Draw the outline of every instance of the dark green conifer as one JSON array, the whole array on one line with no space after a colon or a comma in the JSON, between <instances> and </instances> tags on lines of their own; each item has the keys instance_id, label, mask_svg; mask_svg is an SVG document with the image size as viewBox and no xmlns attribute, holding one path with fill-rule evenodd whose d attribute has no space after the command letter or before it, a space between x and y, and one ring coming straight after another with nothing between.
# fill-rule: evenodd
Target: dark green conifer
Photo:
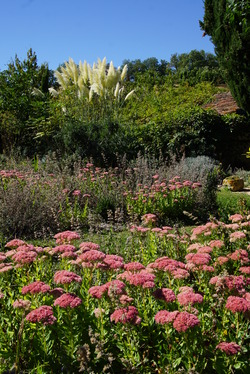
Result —
<instances>
[{"instance_id":1,"label":"dark green conifer","mask_svg":"<svg viewBox=\"0 0 250 374\"><path fill-rule=\"evenodd\" d=\"M225 80L229 87L232 94L240 107L245 110L249 115L250 111L250 0L204 0L204 4L205 10L203 22L200 21L200 25L205 34L209 35L215 47L215 52Z\"/></svg>"}]
</instances>

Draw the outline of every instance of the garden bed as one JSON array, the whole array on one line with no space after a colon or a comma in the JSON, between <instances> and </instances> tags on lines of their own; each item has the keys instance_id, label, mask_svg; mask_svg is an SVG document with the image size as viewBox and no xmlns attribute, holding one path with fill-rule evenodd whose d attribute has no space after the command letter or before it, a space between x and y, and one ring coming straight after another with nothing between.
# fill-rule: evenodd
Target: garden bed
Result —
<instances>
[{"instance_id":1,"label":"garden bed","mask_svg":"<svg viewBox=\"0 0 250 374\"><path fill-rule=\"evenodd\" d=\"M121 373L205 372L210 373L248 373L248 328L250 303L247 288L249 281L249 219L238 214L230 217L230 224L213 221L187 231L170 227L151 227L155 217L147 217L147 225L141 226L135 225L126 233L109 232L105 235L97 235L94 243L87 234L82 238L75 232L69 231L58 233L49 245L39 246L15 239L7 243L1 253L0 299L1 307L1 326L0 339L1 355L0 364L1 372L29 372L48 373L52 372Z\"/></svg>"}]
</instances>

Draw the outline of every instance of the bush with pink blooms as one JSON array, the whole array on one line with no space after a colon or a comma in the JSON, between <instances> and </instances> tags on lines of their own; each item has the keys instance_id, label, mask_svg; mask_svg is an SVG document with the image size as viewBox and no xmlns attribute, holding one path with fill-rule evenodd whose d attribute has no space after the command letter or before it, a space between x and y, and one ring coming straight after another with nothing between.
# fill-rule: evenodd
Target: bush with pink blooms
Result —
<instances>
[{"instance_id":1,"label":"bush with pink blooms","mask_svg":"<svg viewBox=\"0 0 250 374\"><path fill-rule=\"evenodd\" d=\"M85 232L89 230L94 231L112 226L119 230L124 229L128 222L146 225L167 225L177 222L193 222L188 215L193 215L203 220L208 218L210 213L214 213L214 208L216 195L211 194L211 189L217 191L217 170L214 164L209 164L205 173L206 166L202 165L201 172L191 173L191 167L184 169L177 163L171 166L163 162L156 162L138 156L134 163L130 165L125 161L120 163L119 167L100 168L91 162L76 159L71 164L69 159L65 166L63 160L59 163L49 157L42 162L38 160L35 170L28 162L19 164L11 159L4 169L0 170L0 237L6 241L16 237L32 239L49 237L60 232L64 233L56 238L58 245L68 244L68 231ZM215 169L215 186L207 188L208 178L211 168ZM180 177L174 173L176 167L180 173ZM150 219L150 215L156 215L155 219Z\"/></svg>"},{"instance_id":2,"label":"bush with pink blooms","mask_svg":"<svg viewBox=\"0 0 250 374\"><path fill-rule=\"evenodd\" d=\"M158 217L159 224L164 222L179 219L180 221L184 217L183 212L187 211L191 213L194 209L197 196L197 190L201 187L201 183L193 182L188 180L180 181L179 175L168 181L166 179L160 180L158 174L153 177L153 182L150 186L146 185L138 185L135 191L127 190L124 194L126 198L126 205L128 213L135 219L142 218L145 224L155 225ZM154 218L149 215L156 216Z\"/></svg>"},{"instance_id":3,"label":"bush with pink blooms","mask_svg":"<svg viewBox=\"0 0 250 374\"><path fill-rule=\"evenodd\" d=\"M188 229L167 226L159 227L152 214L144 217L149 227L133 225L128 232L109 235L85 235L84 239L77 232L68 230L57 233L49 245L29 244L25 240L13 239L6 243L0 254L0 372L85 373L204 373L247 373L249 369L248 355L250 306L249 277L249 250L250 216L232 215L227 224L216 220ZM65 256L65 252L75 255Z\"/></svg>"}]
</instances>

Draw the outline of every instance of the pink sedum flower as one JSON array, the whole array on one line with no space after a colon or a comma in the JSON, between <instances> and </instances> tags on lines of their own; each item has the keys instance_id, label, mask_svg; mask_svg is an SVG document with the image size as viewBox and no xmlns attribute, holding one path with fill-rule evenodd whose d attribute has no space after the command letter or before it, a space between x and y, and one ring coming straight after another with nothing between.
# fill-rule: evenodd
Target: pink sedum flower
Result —
<instances>
[{"instance_id":1,"label":"pink sedum flower","mask_svg":"<svg viewBox=\"0 0 250 374\"><path fill-rule=\"evenodd\" d=\"M81 306L82 301L79 297L72 293L64 293L54 301L54 306L58 306L62 308L68 308L66 307L74 308L79 306L80 304Z\"/></svg>"},{"instance_id":2,"label":"pink sedum flower","mask_svg":"<svg viewBox=\"0 0 250 374\"><path fill-rule=\"evenodd\" d=\"M81 254L79 257L82 261L87 262L95 262L104 260L106 256L104 253L98 250L92 249L89 250Z\"/></svg>"},{"instance_id":3,"label":"pink sedum flower","mask_svg":"<svg viewBox=\"0 0 250 374\"><path fill-rule=\"evenodd\" d=\"M99 250L100 248L101 247L97 244L92 242L81 242L79 246L82 251L85 252L83 251L94 250Z\"/></svg>"},{"instance_id":4,"label":"pink sedum flower","mask_svg":"<svg viewBox=\"0 0 250 374\"><path fill-rule=\"evenodd\" d=\"M73 272L65 270L59 270L61 271L57 271L54 275L54 282L57 284L69 284L73 282L76 282L81 283L82 279L82 278Z\"/></svg>"},{"instance_id":5,"label":"pink sedum flower","mask_svg":"<svg viewBox=\"0 0 250 374\"><path fill-rule=\"evenodd\" d=\"M196 265L208 265L211 259L211 256L207 253L200 253L192 254L194 253L190 253L185 257L187 261L192 263Z\"/></svg>"},{"instance_id":6,"label":"pink sedum flower","mask_svg":"<svg viewBox=\"0 0 250 374\"><path fill-rule=\"evenodd\" d=\"M145 266L138 262L129 262L131 263L124 264L124 269L127 271L132 271L130 272L139 271L146 268L145 267Z\"/></svg>"},{"instance_id":7,"label":"pink sedum flower","mask_svg":"<svg viewBox=\"0 0 250 374\"><path fill-rule=\"evenodd\" d=\"M239 261L237 260L241 261L241 264L247 264L249 261L248 256L248 252L246 250L240 249L238 249L235 251L230 255L227 256L232 260L237 261Z\"/></svg>"},{"instance_id":8,"label":"pink sedum flower","mask_svg":"<svg viewBox=\"0 0 250 374\"><path fill-rule=\"evenodd\" d=\"M26 243L25 241L18 239L14 239L10 241L4 246L7 248L15 249L16 248L22 245L25 245Z\"/></svg>"},{"instance_id":9,"label":"pink sedum flower","mask_svg":"<svg viewBox=\"0 0 250 374\"><path fill-rule=\"evenodd\" d=\"M237 222L241 222L243 218L244 217L240 214L233 214L235 215L231 215L229 218L232 222L233 223Z\"/></svg>"},{"instance_id":10,"label":"pink sedum flower","mask_svg":"<svg viewBox=\"0 0 250 374\"><path fill-rule=\"evenodd\" d=\"M141 319L138 315L138 311L136 307L132 306L128 306L128 307L118 309L113 312L110 317L110 320L115 322L116 323L120 323L124 324L129 323L135 325L136 325L141 323Z\"/></svg>"},{"instance_id":11,"label":"pink sedum flower","mask_svg":"<svg viewBox=\"0 0 250 374\"><path fill-rule=\"evenodd\" d=\"M200 323L199 319L194 314L183 311L185 312L180 312L176 317L173 323L173 327L179 332L184 332L190 328L192 328L199 325Z\"/></svg>"},{"instance_id":12,"label":"pink sedum flower","mask_svg":"<svg viewBox=\"0 0 250 374\"><path fill-rule=\"evenodd\" d=\"M244 232L240 231L236 231L230 234L230 242L234 242L238 240L243 239L247 236L246 235Z\"/></svg>"},{"instance_id":13,"label":"pink sedum flower","mask_svg":"<svg viewBox=\"0 0 250 374\"><path fill-rule=\"evenodd\" d=\"M62 232L61 232L55 235L54 238L56 239L56 243L58 244L62 244L71 243L73 241L80 239L80 235L77 233L73 231L68 231L70 230Z\"/></svg>"},{"instance_id":14,"label":"pink sedum flower","mask_svg":"<svg viewBox=\"0 0 250 374\"><path fill-rule=\"evenodd\" d=\"M103 263L107 265L108 269L111 269L116 270L124 268L124 264L123 259L121 256L113 255L106 255L105 260L104 258Z\"/></svg>"},{"instance_id":15,"label":"pink sedum flower","mask_svg":"<svg viewBox=\"0 0 250 374\"><path fill-rule=\"evenodd\" d=\"M29 264L35 261L37 257L37 253L33 251L20 251L12 255L12 259L18 264L22 265Z\"/></svg>"},{"instance_id":16,"label":"pink sedum flower","mask_svg":"<svg viewBox=\"0 0 250 374\"><path fill-rule=\"evenodd\" d=\"M31 294L44 293L48 292L50 290L50 286L41 281L36 281L32 283L31 283L28 285L23 287L22 289L22 293L23 295L29 293Z\"/></svg>"},{"instance_id":17,"label":"pink sedum flower","mask_svg":"<svg viewBox=\"0 0 250 374\"><path fill-rule=\"evenodd\" d=\"M31 244L28 244L24 243L26 244L17 247L16 250L18 252L24 252L35 251L35 247Z\"/></svg>"},{"instance_id":18,"label":"pink sedum flower","mask_svg":"<svg viewBox=\"0 0 250 374\"><path fill-rule=\"evenodd\" d=\"M248 275L250 274L250 266L243 266L245 267L240 267L239 270L241 273Z\"/></svg>"},{"instance_id":19,"label":"pink sedum flower","mask_svg":"<svg viewBox=\"0 0 250 374\"><path fill-rule=\"evenodd\" d=\"M129 295L124 294L120 296L119 300L121 304L125 305L130 303L134 300L133 298L128 296Z\"/></svg>"},{"instance_id":20,"label":"pink sedum flower","mask_svg":"<svg viewBox=\"0 0 250 374\"><path fill-rule=\"evenodd\" d=\"M156 314L154 318L156 323L159 324L167 324L173 322L180 312L178 311L168 312L170 311L165 310L161 310Z\"/></svg>"},{"instance_id":21,"label":"pink sedum flower","mask_svg":"<svg viewBox=\"0 0 250 374\"><path fill-rule=\"evenodd\" d=\"M66 244L61 244L57 246L53 248L52 247L52 252L55 253L61 253L70 252L74 252L75 250L76 249L74 245Z\"/></svg>"},{"instance_id":22,"label":"pink sedum flower","mask_svg":"<svg viewBox=\"0 0 250 374\"><path fill-rule=\"evenodd\" d=\"M226 355L231 356L229 355L234 355L241 351L241 347L237 344L234 342L220 342L216 347L216 349L218 349L226 353Z\"/></svg>"},{"instance_id":23,"label":"pink sedum flower","mask_svg":"<svg viewBox=\"0 0 250 374\"><path fill-rule=\"evenodd\" d=\"M184 306L189 305L193 305L197 303L199 303L199 304L203 302L203 296L197 293L196 293L189 291L187 291L182 292L177 295L177 299L180 305Z\"/></svg>"},{"instance_id":24,"label":"pink sedum flower","mask_svg":"<svg viewBox=\"0 0 250 374\"><path fill-rule=\"evenodd\" d=\"M156 299L162 300L168 303L172 302L176 300L176 297L174 291L168 288L162 288L154 291L153 294Z\"/></svg>"},{"instance_id":25,"label":"pink sedum flower","mask_svg":"<svg viewBox=\"0 0 250 374\"><path fill-rule=\"evenodd\" d=\"M150 287L149 287L150 289L155 279L155 275L142 270L140 273L132 273L129 277L128 275L127 280L131 285L138 286L144 286L146 282L151 282Z\"/></svg>"},{"instance_id":26,"label":"pink sedum flower","mask_svg":"<svg viewBox=\"0 0 250 374\"><path fill-rule=\"evenodd\" d=\"M34 310L27 314L26 319L28 321L32 323L36 323L40 322L44 324L42 325L51 325L55 323L57 319L53 316L53 309L51 306L43 305L45 306L40 306L40 307Z\"/></svg>"},{"instance_id":27,"label":"pink sedum flower","mask_svg":"<svg viewBox=\"0 0 250 374\"><path fill-rule=\"evenodd\" d=\"M227 300L226 305L225 307L234 313L241 312L245 313L246 312L250 310L250 302L245 299L246 298L235 296L229 296Z\"/></svg>"},{"instance_id":28,"label":"pink sedum flower","mask_svg":"<svg viewBox=\"0 0 250 374\"><path fill-rule=\"evenodd\" d=\"M11 265L5 265L7 266L0 267L0 273L4 273L9 271L13 269L13 266Z\"/></svg>"},{"instance_id":29,"label":"pink sedum flower","mask_svg":"<svg viewBox=\"0 0 250 374\"><path fill-rule=\"evenodd\" d=\"M222 248L220 247L224 246L224 242L221 240L213 240L208 243L211 248L217 247L215 248Z\"/></svg>"},{"instance_id":30,"label":"pink sedum flower","mask_svg":"<svg viewBox=\"0 0 250 374\"><path fill-rule=\"evenodd\" d=\"M104 285L97 286L93 286L88 290L90 291L88 291L91 296L98 299L101 299L104 294L108 292L108 286L109 288L108 284L104 284Z\"/></svg>"},{"instance_id":31,"label":"pink sedum flower","mask_svg":"<svg viewBox=\"0 0 250 374\"><path fill-rule=\"evenodd\" d=\"M114 280L110 282L108 282L108 296L110 297L119 296L126 293L125 291L125 287L126 287L125 283L119 280Z\"/></svg>"},{"instance_id":32,"label":"pink sedum flower","mask_svg":"<svg viewBox=\"0 0 250 374\"><path fill-rule=\"evenodd\" d=\"M0 261L4 261L6 258L6 257L5 253L1 252L0 253Z\"/></svg>"},{"instance_id":33,"label":"pink sedum flower","mask_svg":"<svg viewBox=\"0 0 250 374\"><path fill-rule=\"evenodd\" d=\"M28 310L30 308L31 304L32 303L28 300L18 299L20 300L15 300L13 304L12 303L13 308L17 309L21 309Z\"/></svg>"}]
</instances>

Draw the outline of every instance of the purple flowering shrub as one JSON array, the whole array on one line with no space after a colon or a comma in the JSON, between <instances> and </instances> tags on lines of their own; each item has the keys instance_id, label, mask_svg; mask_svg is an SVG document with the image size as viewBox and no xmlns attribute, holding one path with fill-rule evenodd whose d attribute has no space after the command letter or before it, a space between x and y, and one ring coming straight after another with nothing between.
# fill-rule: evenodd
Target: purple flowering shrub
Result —
<instances>
[{"instance_id":1,"label":"purple flowering shrub","mask_svg":"<svg viewBox=\"0 0 250 374\"><path fill-rule=\"evenodd\" d=\"M106 246L101 236L84 235L84 241L77 232L68 230L59 232L54 236L55 241L49 245L36 245L20 239L13 239L6 243L0 252L0 371L29 372L42 369L44 373L70 372L103 373L108 372L165 373L190 372L225 373L248 373L248 353L250 305L249 250L250 217L237 214L231 216L229 224L213 220L190 230L157 225L156 215L152 213L143 218L143 226L133 225L127 232L124 247L119 234L112 233Z\"/></svg>"}]
</instances>

